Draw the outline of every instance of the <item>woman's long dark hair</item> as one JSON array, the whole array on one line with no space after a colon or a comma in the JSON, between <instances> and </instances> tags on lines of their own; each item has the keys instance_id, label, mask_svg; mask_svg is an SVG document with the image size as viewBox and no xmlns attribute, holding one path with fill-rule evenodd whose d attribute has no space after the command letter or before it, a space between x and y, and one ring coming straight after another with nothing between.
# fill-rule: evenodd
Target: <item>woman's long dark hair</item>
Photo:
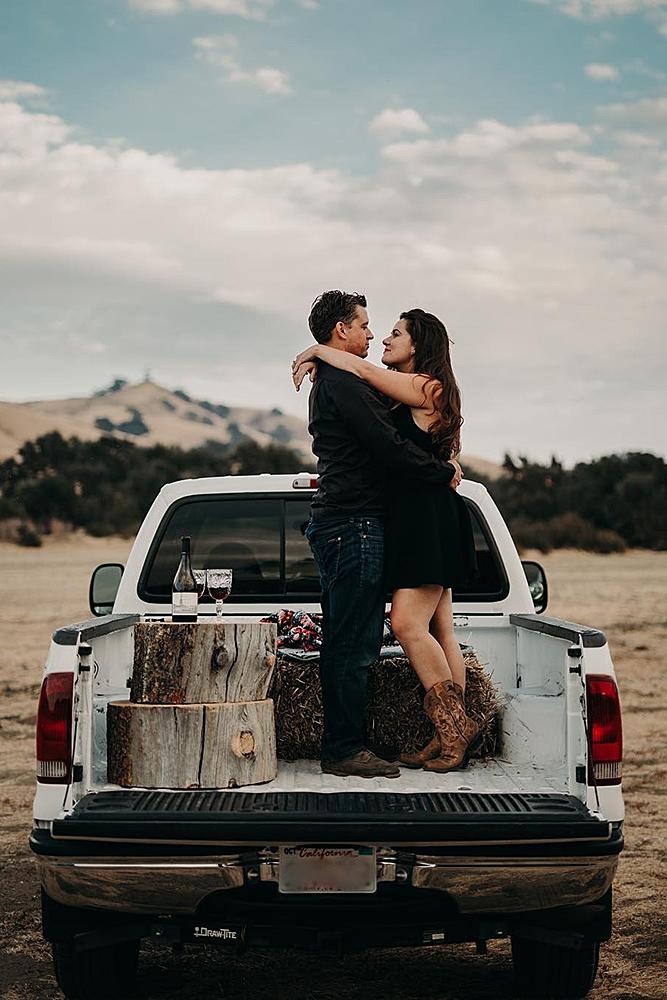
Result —
<instances>
[{"instance_id":1,"label":"woman's long dark hair","mask_svg":"<svg viewBox=\"0 0 667 1000\"><path fill-rule=\"evenodd\" d=\"M433 400L437 412L429 430L440 453L447 459L457 455L462 447L460 430L464 420L461 415L461 396L452 368L450 353L450 342L445 326L436 316L416 307L400 314L400 318L406 321L408 331L415 347L414 373L425 374L438 381L442 387L442 391L436 391Z\"/></svg>"}]
</instances>

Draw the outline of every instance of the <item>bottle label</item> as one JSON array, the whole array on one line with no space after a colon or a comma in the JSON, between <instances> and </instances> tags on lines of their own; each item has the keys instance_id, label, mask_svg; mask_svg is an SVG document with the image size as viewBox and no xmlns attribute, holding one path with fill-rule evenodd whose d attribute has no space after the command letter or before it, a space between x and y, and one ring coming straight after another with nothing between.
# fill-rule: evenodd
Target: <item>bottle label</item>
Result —
<instances>
[{"instance_id":1,"label":"bottle label","mask_svg":"<svg viewBox=\"0 0 667 1000\"><path fill-rule=\"evenodd\" d=\"M198 596L196 592L172 592L172 615L180 617L185 616L191 617L197 615L198 605Z\"/></svg>"}]
</instances>

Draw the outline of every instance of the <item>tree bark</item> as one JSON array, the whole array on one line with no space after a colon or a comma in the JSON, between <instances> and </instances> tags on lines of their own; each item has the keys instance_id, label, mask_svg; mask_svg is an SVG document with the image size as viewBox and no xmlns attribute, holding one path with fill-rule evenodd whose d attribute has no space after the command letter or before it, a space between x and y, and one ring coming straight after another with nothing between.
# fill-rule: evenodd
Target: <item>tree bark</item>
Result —
<instances>
[{"instance_id":1,"label":"tree bark","mask_svg":"<svg viewBox=\"0 0 667 1000\"><path fill-rule=\"evenodd\" d=\"M205 731L203 745L202 787L225 787L230 788L269 781L277 777L277 759L273 700L267 699L262 701L236 702L205 706Z\"/></svg>"},{"instance_id":2,"label":"tree bark","mask_svg":"<svg viewBox=\"0 0 667 1000\"><path fill-rule=\"evenodd\" d=\"M276 662L276 625L272 623L178 623L149 621L136 624L134 630L134 664L131 688L131 701L136 703L159 704L192 704L197 703L259 701L266 698Z\"/></svg>"},{"instance_id":3,"label":"tree bark","mask_svg":"<svg viewBox=\"0 0 667 1000\"><path fill-rule=\"evenodd\" d=\"M107 707L108 781L126 787L175 788L233 788L272 780L277 774L275 731L272 700L189 705L153 705L113 701Z\"/></svg>"}]
</instances>

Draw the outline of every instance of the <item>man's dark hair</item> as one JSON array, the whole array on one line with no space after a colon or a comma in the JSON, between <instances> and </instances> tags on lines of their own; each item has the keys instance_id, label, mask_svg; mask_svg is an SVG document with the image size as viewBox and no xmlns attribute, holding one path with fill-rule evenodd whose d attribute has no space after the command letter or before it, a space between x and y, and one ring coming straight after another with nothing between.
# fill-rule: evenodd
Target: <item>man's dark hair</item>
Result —
<instances>
[{"instance_id":1,"label":"man's dark hair","mask_svg":"<svg viewBox=\"0 0 667 1000\"><path fill-rule=\"evenodd\" d=\"M314 300L308 320L311 332L318 343L326 344L331 338L333 330L338 322L349 324L355 319L357 306L366 307L367 303L365 295L358 293L349 293L338 290L331 290L323 293Z\"/></svg>"}]
</instances>

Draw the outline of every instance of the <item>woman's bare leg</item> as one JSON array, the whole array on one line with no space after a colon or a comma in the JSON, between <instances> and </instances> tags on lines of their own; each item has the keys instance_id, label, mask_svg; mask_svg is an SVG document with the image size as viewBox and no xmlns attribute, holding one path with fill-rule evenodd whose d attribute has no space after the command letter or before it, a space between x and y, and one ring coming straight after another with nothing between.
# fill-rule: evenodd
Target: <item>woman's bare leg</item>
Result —
<instances>
[{"instance_id":1,"label":"woman's bare leg","mask_svg":"<svg viewBox=\"0 0 667 1000\"><path fill-rule=\"evenodd\" d=\"M446 652L435 636L430 633L429 624L441 600L443 592L442 587L435 585L427 585L416 588L406 588L397 590L393 593L391 615L392 628L427 693L436 683L452 679L452 672L449 667Z\"/></svg>"},{"instance_id":2,"label":"woman's bare leg","mask_svg":"<svg viewBox=\"0 0 667 1000\"><path fill-rule=\"evenodd\" d=\"M444 652L454 682L458 684L465 691L466 668L464 659L457 639L454 632L452 600L452 589L444 589L430 623L430 631Z\"/></svg>"}]
</instances>

